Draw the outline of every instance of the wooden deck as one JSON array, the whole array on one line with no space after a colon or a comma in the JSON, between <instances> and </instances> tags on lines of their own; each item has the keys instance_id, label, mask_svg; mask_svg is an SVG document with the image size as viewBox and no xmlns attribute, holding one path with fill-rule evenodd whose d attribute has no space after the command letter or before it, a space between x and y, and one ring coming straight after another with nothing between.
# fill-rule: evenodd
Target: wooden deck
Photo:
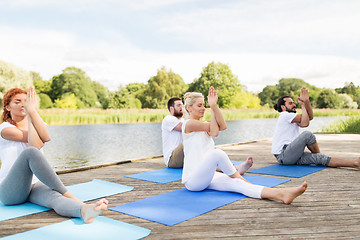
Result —
<instances>
[{"instance_id":1,"label":"wooden deck","mask_svg":"<svg viewBox=\"0 0 360 240\"><path fill-rule=\"evenodd\" d=\"M152 233L145 239L213 239L217 238L228 239L360 239L360 171L342 168L328 168L319 172L282 184L278 188L296 186L306 180L309 184L308 190L290 205L285 205L280 202L247 198L235 202L171 227L112 211L106 211L103 215L107 217L150 229ZM92 180L94 178L122 184L135 187L133 191L109 197L110 206L115 206L181 188L183 187L180 181L167 184L159 184L123 177L127 175L162 168L164 168L162 157L151 159L65 174L59 176L67 186ZM360 155L360 134L318 134L317 138L322 152L334 157L343 157L349 159L357 159ZM249 155L254 156L255 163L252 169L270 165L275 163L275 158L270 154L271 140L264 140L252 143L219 147L227 152L232 160L244 160ZM0 222L0 237L26 231L66 220L66 218L58 216L54 211L49 211Z\"/></svg>"}]
</instances>

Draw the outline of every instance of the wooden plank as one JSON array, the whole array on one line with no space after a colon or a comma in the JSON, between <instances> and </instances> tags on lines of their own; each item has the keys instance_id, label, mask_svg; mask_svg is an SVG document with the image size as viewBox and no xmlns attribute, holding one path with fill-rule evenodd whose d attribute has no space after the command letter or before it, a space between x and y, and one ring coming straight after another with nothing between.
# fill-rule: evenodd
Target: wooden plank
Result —
<instances>
[{"instance_id":1,"label":"wooden plank","mask_svg":"<svg viewBox=\"0 0 360 240\"><path fill-rule=\"evenodd\" d=\"M108 210L102 215L118 220L150 229L151 233L147 239L295 239L354 239L359 238L360 226L360 197L359 171L345 168L328 168L316 173L282 184L278 188L297 186L306 180L309 184L308 191L288 206L276 201L252 199L246 198L171 227ZM167 184L159 184L123 177L130 174L164 168L163 159L158 157L116 165L101 166L97 168L89 168L85 171L71 172L59 175L66 185L70 185L90 181L95 178L135 187L133 191L108 197L111 207L178 189L183 187L180 181ZM360 135L356 134L317 134L321 150L331 156L355 159L360 156ZM248 155L252 155L255 160L254 169L276 163L275 159L271 154L271 140L265 140L246 144L223 146L219 147L227 152L232 160L245 160ZM69 218L60 217L53 211L49 211L0 222L0 237L26 231L66 220Z\"/></svg>"}]
</instances>

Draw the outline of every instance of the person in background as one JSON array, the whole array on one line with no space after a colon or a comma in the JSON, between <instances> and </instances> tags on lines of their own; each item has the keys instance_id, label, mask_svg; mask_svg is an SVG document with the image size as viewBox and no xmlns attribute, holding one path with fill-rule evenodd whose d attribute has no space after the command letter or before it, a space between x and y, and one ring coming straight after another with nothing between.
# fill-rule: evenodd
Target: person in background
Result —
<instances>
[{"instance_id":1,"label":"person in background","mask_svg":"<svg viewBox=\"0 0 360 240\"><path fill-rule=\"evenodd\" d=\"M184 109L183 103L180 98L174 97L169 100L167 106L170 114L165 117L162 122L162 141L164 161L166 166L170 168L182 168L184 159L183 147L182 138L182 132L183 117L182 119ZM242 163L234 166L242 176L253 164L253 157L248 157L246 161ZM217 171L221 172L221 168L217 168Z\"/></svg>"},{"instance_id":2,"label":"person in background","mask_svg":"<svg viewBox=\"0 0 360 240\"><path fill-rule=\"evenodd\" d=\"M272 151L279 164L290 165L320 165L332 167L350 167L360 169L360 158L356 160L348 160L340 158L330 157L321 153L315 136L311 131L305 131L300 134L299 129L309 126L310 122L313 118L313 112L309 98L308 88L303 87L297 102L301 105L302 114L296 114L296 105L293 99L288 96L284 96L278 99L278 103L274 105L274 109L280 112L273 138L272 145ZM306 147L310 150L310 152L304 151Z\"/></svg>"},{"instance_id":3,"label":"person in background","mask_svg":"<svg viewBox=\"0 0 360 240\"><path fill-rule=\"evenodd\" d=\"M102 199L93 204L85 204L68 191L48 162L45 158L42 152L42 148L46 142L50 140L50 136L47 127L36 110L37 102L34 88L30 87L27 92L18 88L13 88L6 92L3 98L3 112L1 117L0 132L0 158L1 162L0 177L0 201L6 205L14 205L21 204L27 201L52 209L61 216L74 217L82 217L85 223L91 223L100 214L107 209L108 202L106 199Z\"/></svg>"},{"instance_id":4,"label":"person in background","mask_svg":"<svg viewBox=\"0 0 360 240\"><path fill-rule=\"evenodd\" d=\"M184 157L183 150L182 137L181 130L183 119L182 120L183 112L183 104L180 98L174 97L169 99L167 105L170 115L168 115L163 119L161 127L162 131L162 145L164 161L166 166L170 168L183 168L183 161Z\"/></svg>"}]
</instances>

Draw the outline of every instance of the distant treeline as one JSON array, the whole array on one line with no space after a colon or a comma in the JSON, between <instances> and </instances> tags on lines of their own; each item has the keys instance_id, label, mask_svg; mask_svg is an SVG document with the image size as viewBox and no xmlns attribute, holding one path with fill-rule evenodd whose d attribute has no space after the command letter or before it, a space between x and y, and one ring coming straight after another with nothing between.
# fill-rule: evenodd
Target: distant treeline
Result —
<instances>
[{"instance_id":1,"label":"distant treeline","mask_svg":"<svg viewBox=\"0 0 360 240\"><path fill-rule=\"evenodd\" d=\"M25 89L31 85L35 86L40 99L40 108L44 109L49 108L76 109L92 108L113 109L129 109L150 108L155 109L166 108L167 99L175 96L182 97L185 92L190 91L202 92L205 97L210 86L214 86L219 94L219 106L223 108L250 108L271 107L280 96L288 95L295 100L299 95L301 86L309 87L310 98L313 106L317 108L360 108L360 87L348 82L343 88L331 89L318 88L307 83L303 80L294 78L280 79L278 84L266 86L259 94L249 93L240 82L237 76L233 74L228 65L221 63L212 62L203 68L199 78L195 78L190 84L185 84L181 76L164 67L158 69L157 74L148 79L146 84L142 83L132 83L125 85L120 85L116 91L111 91L101 84L92 80L85 72L78 68L74 67L65 68L61 74L53 76L50 80L43 80L39 73L33 72L27 72L18 68L11 64L0 61L0 99L9 88L18 87Z\"/></svg>"}]
</instances>

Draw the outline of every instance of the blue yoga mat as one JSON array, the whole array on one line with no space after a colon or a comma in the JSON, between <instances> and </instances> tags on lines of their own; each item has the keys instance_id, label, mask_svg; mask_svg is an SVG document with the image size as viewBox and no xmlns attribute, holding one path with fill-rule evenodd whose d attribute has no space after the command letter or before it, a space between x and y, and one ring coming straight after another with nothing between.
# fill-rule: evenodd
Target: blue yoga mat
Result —
<instances>
[{"instance_id":1,"label":"blue yoga mat","mask_svg":"<svg viewBox=\"0 0 360 240\"><path fill-rule=\"evenodd\" d=\"M328 168L324 166L320 166L300 165L284 165L277 164L273 165L257 169L249 171L247 172L252 173L253 173L269 175L280 176L298 178L311 174L326 168Z\"/></svg>"},{"instance_id":2,"label":"blue yoga mat","mask_svg":"<svg viewBox=\"0 0 360 240\"><path fill-rule=\"evenodd\" d=\"M82 201L88 201L103 197L104 197L130 191L134 188L132 187L105 181L95 179L90 182L82 183L66 187L71 192ZM49 210L50 209L31 203L27 202L23 204L10 206L6 206L0 202L0 221L6 220L18 217L24 216L41 212Z\"/></svg>"},{"instance_id":3,"label":"blue yoga mat","mask_svg":"<svg viewBox=\"0 0 360 240\"><path fill-rule=\"evenodd\" d=\"M126 176L125 177L141 180L158 183L164 184L172 182L181 180L182 176L182 173L183 169L181 168L163 168L165 169L160 169L151 171L134 174ZM242 163L241 161L232 161L235 165Z\"/></svg>"},{"instance_id":4,"label":"blue yoga mat","mask_svg":"<svg viewBox=\"0 0 360 240\"><path fill-rule=\"evenodd\" d=\"M50 225L36 229L2 238L1 239L6 239L27 240L31 239L42 240L46 240L83 239L89 240L110 239L140 239L149 235L151 231L147 229L105 217L97 217L94 222L90 224L86 224L79 218L70 219L63 222Z\"/></svg>"},{"instance_id":5,"label":"blue yoga mat","mask_svg":"<svg viewBox=\"0 0 360 240\"><path fill-rule=\"evenodd\" d=\"M182 176L183 169L181 168L162 168L164 169L152 170L154 171L143 172L126 176L125 177L141 180L158 183L164 184L176 181L181 180Z\"/></svg>"},{"instance_id":6,"label":"blue yoga mat","mask_svg":"<svg viewBox=\"0 0 360 240\"><path fill-rule=\"evenodd\" d=\"M169 226L172 226L215 209L246 197L245 195L237 193L216 191L214 190L206 190L199 192L191 192L184 188L173 191L125 204L108 209L133 216L156 222ZM252 183L269 187L273 187L291 180L287 179L283 179L267 177L244 175L245 179Z\"/></svg>"}]
</instances>

